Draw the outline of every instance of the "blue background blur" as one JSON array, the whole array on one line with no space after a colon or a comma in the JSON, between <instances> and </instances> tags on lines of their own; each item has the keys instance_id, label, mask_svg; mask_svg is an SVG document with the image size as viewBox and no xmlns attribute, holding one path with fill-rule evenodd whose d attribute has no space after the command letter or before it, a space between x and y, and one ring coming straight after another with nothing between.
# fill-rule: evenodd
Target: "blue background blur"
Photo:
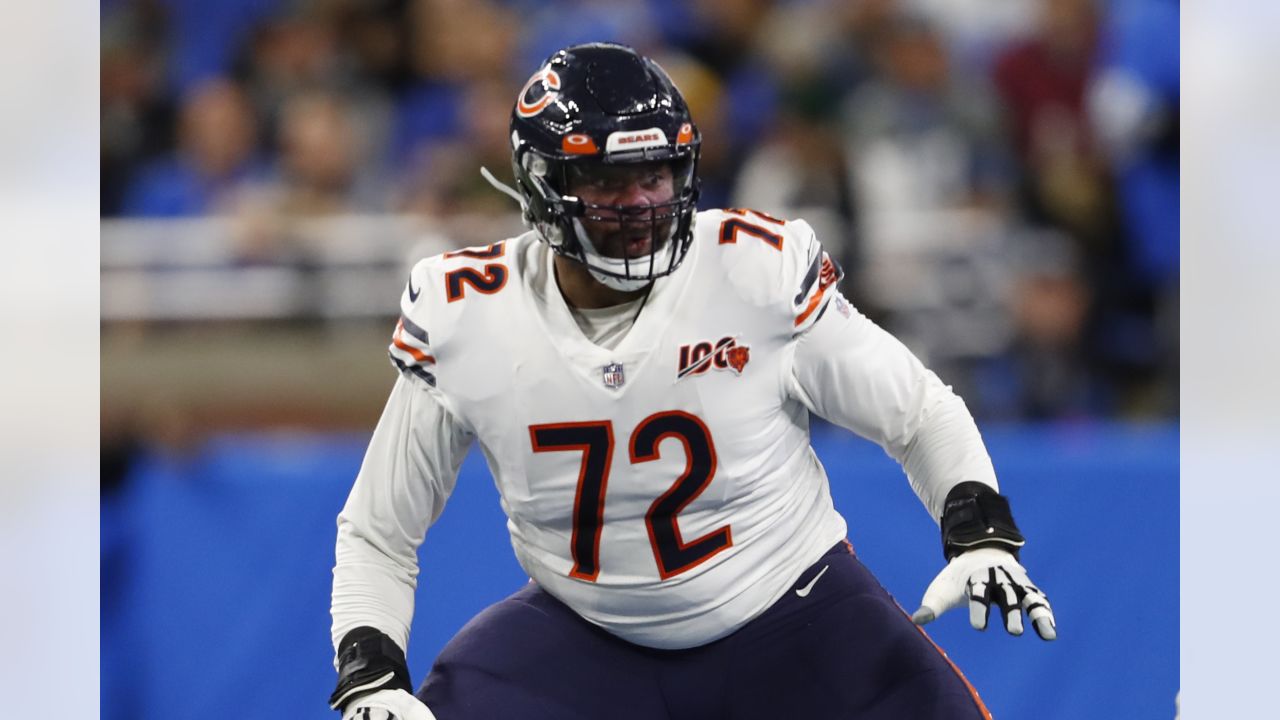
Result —
<instances>
[{"instance_id":1,"label":"blue background blur","mask_svg":"<svg viewBox=\"0 0 1280 720\"><path fill-rule=\"evenodd\" d=\"M219 436L185 456L144 453L123 493L104 500L102 514L102 718L332 718L324 702L333 685L328 609L335 519L361 461L366 435L281 433ZM1178 684L1178 425L1171 423L1123 424L1101 423L989 426L983 429L998 472L1030 542L1022 558L1054 604L1061 638L1054 643L970 630L964 609L946 615L929 629L979 691L997 718L1171 718ZM408 660L419 683L438 650L473 614L521 586L525 578L512 556L495 490L481 459L474 453L463 467L456 492L423 547L421 585ZM936 531L895 465L878 447L823 425L814 430L814 444L830 475L837 506L850 521L850 538L863 560L910 611L941 564Z\"/></svg>"}]
</instances>

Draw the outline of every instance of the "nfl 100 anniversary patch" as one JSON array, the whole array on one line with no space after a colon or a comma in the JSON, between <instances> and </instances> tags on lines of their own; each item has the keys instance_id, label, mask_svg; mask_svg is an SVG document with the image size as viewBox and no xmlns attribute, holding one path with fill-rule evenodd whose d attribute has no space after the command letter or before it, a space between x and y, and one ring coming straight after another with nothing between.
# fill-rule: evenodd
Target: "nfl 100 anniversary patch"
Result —
<instances>
[{"instance_id":1,"label":"nfl 100 anniversary patch","mask_svg":"<svg viewBox=\"0 0 1280 720\"><path fill-rule=\"evenodd\" d=\"M683 345L679 349L679 354L677 374L677 381L693 375L700 375L712 369L732 371L736 375L741 375L750 359L750 347L739 343L736 337L726 336L714 342L704 341Z\"/></svg>"}]
</instances>

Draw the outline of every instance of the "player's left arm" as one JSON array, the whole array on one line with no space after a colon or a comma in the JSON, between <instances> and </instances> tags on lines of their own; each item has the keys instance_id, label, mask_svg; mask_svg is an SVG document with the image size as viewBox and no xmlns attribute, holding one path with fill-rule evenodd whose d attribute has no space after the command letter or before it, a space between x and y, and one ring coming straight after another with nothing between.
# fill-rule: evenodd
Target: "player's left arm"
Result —
<instances>
[{"instance_id":1,"label":"player's left arm","mask_svg":"<svg viewBox=\"0 0 1280 720\"><path fill-rule=\"evenodd\" d=\"M912 619L922 625L968 599L972 626L984 630L991 604L1001 609L1007 631L1017 636L1023 632L1022 612L1026 612L1040 636L1048 641L1056 637L1054 616L1045 595L1031 582L1017 556L1025 540L1013 520L1007 499L1000 495L992 463L974 421L963 401L898 340L852 308L833 286L821 290L824 297L804 301L817 318L804 326L793 345L791 393L813 412L879 444L904 467L912 487L941 529L947 566L930 585Z\"/></svg>"}]
</instances>

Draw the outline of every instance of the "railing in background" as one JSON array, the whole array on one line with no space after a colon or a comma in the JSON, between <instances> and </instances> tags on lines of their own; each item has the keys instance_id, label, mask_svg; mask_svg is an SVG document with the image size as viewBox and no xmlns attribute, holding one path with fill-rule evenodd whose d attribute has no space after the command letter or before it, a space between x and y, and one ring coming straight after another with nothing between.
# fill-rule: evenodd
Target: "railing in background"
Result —
<instances>
[{"instance_id":1,"label":"railing in background","mask_svg":"<svg viewBox=\"0 0 1280 720\"><path fill-rule=\"evenodd\" d=\"M110 453L138 441L183 446L223 430L266 427L365 428L373 425L395 373L384 355L409 269L418 259L463 246L487 244L523 231L517 214L430 219L415 215L345 216L290 220L242 216L163 220L104 220L101 225L101 397L103 450Z\"/></svg>"},{"instance_id":2,"label":"railing in background","mask_svg":"<svg viewBox=\"0 0 1280 720\"><path fill-rule=\"evenodd\" d=\"M489 243L522 231L518 216L460 216L438 220L406 215L349 215L306 219L224 217L160 220L104 220L101 225L101 310L103 322L138 321L172 322L214 320L345 319L381 317L395 312L396 288L405 282L407 270L417 259L459 247Z\"/></svg>"}]
</instances>

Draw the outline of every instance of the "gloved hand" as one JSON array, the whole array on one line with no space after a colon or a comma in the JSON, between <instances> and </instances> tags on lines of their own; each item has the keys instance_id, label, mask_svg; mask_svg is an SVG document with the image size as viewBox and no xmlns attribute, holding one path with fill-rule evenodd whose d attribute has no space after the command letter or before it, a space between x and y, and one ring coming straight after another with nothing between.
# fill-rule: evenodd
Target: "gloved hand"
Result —
<instances>
[{"instance_id":1,"label":"gloved hand","mask_svg":"<svg viewBox=\"0 0 1280 720\"><path fill-rule=\"evenodd\" d=\"M1021 635L1024 631L1022 614L1025 610L1042 640L1056 639L1056 625L1052 610L1045 595L1032 584L1025 570L1011 553L997 548L979 548L955 556L927 588L920 607L911 617L917 625L924 625L968 599L970 610L970 623L975 629L985 630L991 605L996 605L1003 614L1006 630L1013 635Z\"/></svg>"},{"instance_id":2,"label":"gloved hand","mask_svg":"<svg viewBox=\"0 0 1280 720\"><path fill-rule=\"evenodd\" d=\"M357 698L348 703L341 720L436 720L435 716L424 704L411 694L401 689L381 690Z\"/></svg>"}]
</instances>

